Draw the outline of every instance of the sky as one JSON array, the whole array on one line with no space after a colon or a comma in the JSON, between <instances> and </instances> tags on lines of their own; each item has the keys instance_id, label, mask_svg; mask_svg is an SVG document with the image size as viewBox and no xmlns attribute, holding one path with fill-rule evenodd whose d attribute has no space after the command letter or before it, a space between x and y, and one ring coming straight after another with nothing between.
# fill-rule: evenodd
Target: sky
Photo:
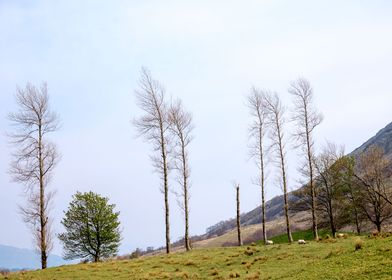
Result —
<instances>
[{"instance_id":1,"label":"sky","mask_svg":"<svg viewBox=\"0 0 392 280\"><path fill-rule=\"evenodd\" d=\"M164 209L159 177L154 171L150 159L151 145L138 136L132 121L143 113L136 106L135 94L142 65L149 68L153 76L164 85L168 96L181 98L186 109L192 112L195 126L194 139L190 146L191 181L190 234L203 234L207 227L235 216L235 192L232 184L234 180L240 183L242 213L260 205L260 189L251 182L258 172L248 152L248 129L251 118L245 102L252 86L277 91L288 109L287 119L292 111L292 100L287 90L291 82L300 77L308 78L314 90L315 106L324 114L324 120L314 133L318 150L327 140L344 145L347 153L359 146L391 121L392 88L391 77L392 53L392 3L388 1L285 1L281 0L235 1L75 1L10 1L0 0L0 244L29 248L33 248L31 235L18 212L18 205L24 204L23 186L12 181L8 172L12 149L5 132L12 130L6 115L17 110L14 97L17 86L24 87L28 81L38 86L46 80L52 109L61 116L61 129L50 136L62 155L49 188L57 191L52 212L54 233L63 232L60 222L75 191L93 191L108 197L120 213L122 236L121 254L129 253L137 247L160 246L164 244ZM173 241L182 237L184 225L183 216L172 193L170 207L171 236ZM299 188L299 152L288 143L289 190ZM268 164L267 198L282 194L276 179L276 167ZM62 254L61 244L55 240L54 254ZM286 136L293 131L293 123L287 123ZM172 174L169 188L178 189Z\"/></svg>"}]
</instances>

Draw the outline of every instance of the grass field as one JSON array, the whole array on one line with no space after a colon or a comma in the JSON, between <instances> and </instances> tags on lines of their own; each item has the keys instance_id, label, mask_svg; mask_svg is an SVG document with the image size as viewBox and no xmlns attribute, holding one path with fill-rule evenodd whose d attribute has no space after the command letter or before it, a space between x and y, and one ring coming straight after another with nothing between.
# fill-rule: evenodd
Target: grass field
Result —
<instances>
[{"instance_id":1,"label":"grass field","mask_svg":"<svg viewBox=\"0 0 392 280\"><path fill-rule=\"evenodd\" d=\"M253 245L249 246L208 249L196 249L190 252L186 252L121 261L104 262L96 264L82 264L51 268L44 271L38 271L24 272L8 275L6 279L230 279L234 278L241 279L392 279L392 237L378 238L360 237L363 242L362 249L354 250L358 237L352 236L342 239L325 239L319 242L309 242L305 245L293 244L277 244L270 246ZM308 234L308 232L295 234L296 237ZM276 242L285 237L275 237Z\"/></svg>"}]
</instances>

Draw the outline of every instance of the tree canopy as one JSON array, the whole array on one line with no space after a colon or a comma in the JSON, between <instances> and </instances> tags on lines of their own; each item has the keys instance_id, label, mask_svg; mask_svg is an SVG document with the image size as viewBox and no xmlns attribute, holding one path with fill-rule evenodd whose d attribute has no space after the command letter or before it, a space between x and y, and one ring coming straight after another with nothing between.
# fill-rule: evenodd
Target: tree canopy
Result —
<instances>
[{"instance_id":1,"label":"tree canopy","mask_svg":"<svg viewBox=\"0 0 392 280\"><path fill-rule=\"evenodd\" d=\"M97 262L103 258L107 258L116 254L121 241L119 226L119 212L114 212L115 204L108 204L108 199L90 191L86 193L77 192L73 197L73 199L69 206L61 223L65 229L65 233L59 234L59 238L62 242L64 247L64 257L67 259L80 259Z\"/></svg>"}]
</instances>

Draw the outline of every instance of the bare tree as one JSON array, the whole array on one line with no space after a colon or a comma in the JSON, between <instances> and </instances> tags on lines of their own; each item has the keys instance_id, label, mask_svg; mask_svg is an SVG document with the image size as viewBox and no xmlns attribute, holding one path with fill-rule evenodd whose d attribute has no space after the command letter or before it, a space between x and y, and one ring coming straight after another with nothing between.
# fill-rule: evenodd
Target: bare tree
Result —
<instances>
[{"instance_id":1,"label":"bare tree","mask_svg":"<svg viewBox=\"0 0 392 280\"><path fill-rule=\"evenodd\" d=\"M166 253L170 253L170 233L169 210L169 193L168 176L169 172L168 153L169 122L168 117L168 107L165 98L165 92L163 87L158 81L153 79L149 70L142 68L141 73L141 77L139 81L139 88L136 92L138 106L144 111L144 115L133 121L138 130L140 135L145 137L145 139L153 145L153 149L156 155L150 157L156 170L160 175L162 180L162 191L164 195L165 223L166 249Z\"/></svg>"},{"instance_id":2,"label":"bare tree","mask_svg":"<svg viewBox=\"0 0 392 280\"><path fill-rule=\"evenodd\" d=\"M298 145L302 150L306 159L307 167L302 173L306 175L310 185L312 208L311 206L312 218L312 227L314 239L318 240L317 220L316 209L316 197L314 179L314 168L313 163L315 155L314 154L314 147L313 130L322 122L322 117L313 106L313 91L308 81L304 79L299 79L292 83L289 91L294 98L294 111L293 120L296 122L297 130L294 136L296 137Z\"/></svg>"},{"instance_id":3,"label":"bare tree","mask_svg":"<svg viewBox=\"0 0 392 280\"><path fill-rule=\"evenodd\" d=\"M361 163L359 172L355 175L362 185L369 185L373 184L377 185L373 189L375 193L383 198L388 204L392 205L392 182L391 178L392 174L392 162L390 158L386 156L381 148L377 146L372 146L365 153L364 157L373 163L365 162L361 162L366 160L360 160L360 164Z\"/></svg>"},{"instance_id":4,"label":"bare tree","mask_svg":"<svg viewBox=\"0 0 392 280\"><path fill-rule=\"evenodd\" d=\"M266 223L265 202L265 165L264 161L265 155L265 150L264 145L266 130L266 121L267 113L264 98L265 100L265 92L253 88L251 93L248 97L247 104L249 108L251 115L253 119L249 131L249 137L251 142L250 149L250 155L255 159L259 172L258 176L256 180L256 184L260 186L261 190L261 203L263 240L266 245L267 241L267 235L265 223Z\"/></svg>"},{"instance_id":5,"label":"bare tree","mask_svg":"<svg viewBox=\"0 0 392 280\"><path fill-rule=\"evenodd\" d=\"M59 126L58 118L57 114L50 110L46 83L42 84L40 89L28 83L24 89L17 88L16 99L19 108L18 112L9 114L9 118L16 130L10 134L11 141L16 148L10 170L14 181L23 183L27 186L26 193L28 198L28 202L26 206L20 207L25 221L29 224L32 230L36 244L41 254L41 266L44 270L47 266L48 255L52 247L52 236L50 228L49 208L53 193L47 190L52 172L59 159L59 155L55 145L48 138L48 134L57 130Z\"/></svg>"},{"instance_id":6,"label":"bare tree","mask_svg":"<svg viewBox=\"0 0 392 280\"><path fill-rule=\"evenodd\" d=\"M376 227L379 232L381 232L383 222L392 216L392 205L387 201L390 200L387 196L383 195L388 193L387 188L389 188L390 168L390 160L384 155L384 151L379 146L372 146L360 156L355 174L358 185L362 191L362 202L360 205L363 212L366 216Z\"/></svg>"},{"instance_id":7,"label":"bare tree","mask_svg":"<svg viewBox=\"0 0 392 280\"><path fill-rule=\"evenodd\" d=\"M333 237L336 237L338 211L343 208L338 206L342 204L341 198L344 190L345 179L344 178L346 172L344 156L344 149L342 148L338 149L337 145L330 143L328 143L323 149L321 153L316 159L314 164L316 173L315 183L318 183L317 204L317 208L328 219Z\"/></svg>"},{"instance_id":8,"label":"bare tree","mask_svg":"<svg viewBox=\"0 0 392 280\"><path fill-rule=\"evenodd\" d=\"M268 123L271 128L270 131L270 136L272 143L272 147L275 153L275 157L281 172L281 181L283 190L284 202L284 208L286 221L286 225L288 240L290 243L293 241L290 227L289 210L287 187L286 160L286 155L284 138L285 112L286 111L279 97L276 93L272 95L270 94L266 95L265 99L268 116Z\"/></svg>"},{"instance_id":9,"label":"bare tree","mask_svg":"<svg viewBox=\"0 0 392 280\"><path fill-rule=\"evenodd\" d=\"M241 233L241 229L240 212L240 186L239 184L235 184L236 192L236 222L237 230L238 246L242 246L243 245Z\"/></svg>"},{"instance_id":10,"label":"bare tree","mask_svg":"<svg viewBox=\"0 0 392 280\"><path fill-rule=\"evenodd\" d=\"M189 176L190 178L189 156L187 148L193 138L191 134L194 127L192 121L192 115L188 112L184 110L182 103L178 100L171 105L169 112L169 116L170 130L174 137L174 147L173 151L174 159L174 168L178 171L179 175L177 179L181 187L181 193L178 195L183 199L180 202L180 206L183 211L185 219L185 233L184 237L185 247L188 252L191 249L189 235L189 197L190 199L189 191L190 183Z\"/></svg>"}]
</instances>

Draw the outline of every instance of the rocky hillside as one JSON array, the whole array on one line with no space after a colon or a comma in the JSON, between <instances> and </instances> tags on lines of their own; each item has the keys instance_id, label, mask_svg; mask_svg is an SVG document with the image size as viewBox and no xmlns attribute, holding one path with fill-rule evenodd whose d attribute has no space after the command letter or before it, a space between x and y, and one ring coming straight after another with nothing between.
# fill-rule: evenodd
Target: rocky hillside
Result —
<instances>
[{"instance_id":1,"label":"rocky hillside","mask_svg":"<svg viewBox=\"0 0 392 280\"><path fill-rule=\"evenodd\" d=\"M371 145L376 145L384 149L385 153L388 157L392 158L392 122L385 127L386 128L381 129L378 133L352 152L351 151L350 155L357 156L366 151ZM267 221L275 220L283 216L283 196L278 196L266 202L266 217ZM226 221L222 221L206 229L206 234L207 238L219 236L224 234L228 232L236 227L236 222L234 218L233 218ZM241 224L245 226L253 225L261 223L261 207L258 207L246 213L241 216ZM291 193L290 192L289 197L291 204L294 204L298 198Z\"/></svg>"},{"instance_id":2,"label":"rocky hillside","mask_svg":"<svg viewBox=\"0 0 392 280\"><path fill-rule=\"evenodd\" d=\"M364 152L371 146L375 145L381 147L389 158L392 158L392 123L390 123L384 128L379 131L375 136L371 138L358 148L354 150L351 154L355 156L356 156Z\"/></svg>"}]
</instances>

